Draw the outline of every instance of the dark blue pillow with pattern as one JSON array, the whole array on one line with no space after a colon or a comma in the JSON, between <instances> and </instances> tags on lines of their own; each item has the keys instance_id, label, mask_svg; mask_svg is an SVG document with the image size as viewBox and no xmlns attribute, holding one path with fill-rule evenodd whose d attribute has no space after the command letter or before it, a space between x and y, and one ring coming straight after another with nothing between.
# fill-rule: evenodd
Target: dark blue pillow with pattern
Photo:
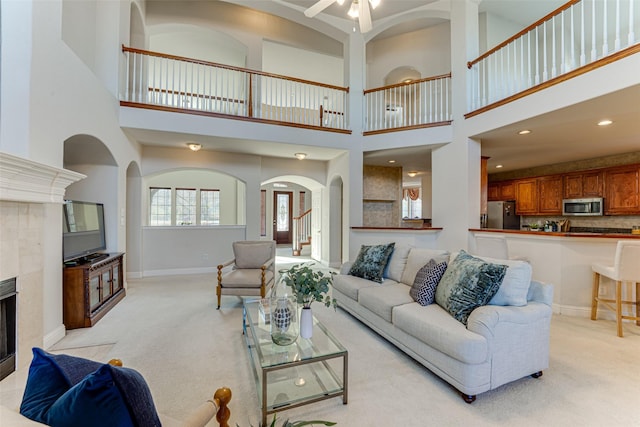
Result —
<instances>
[{"instance_id":1,"label":"dark blue pillow with pattern","mask_svg":"<svg viewBox=\"0 0 640 427\"><path fill-rule=\"evenodd\" d=\"M487 304L497 292L504 278L507 269L506 265L488 263L481 259L472 256L462 250L459 254L448 266L437 287L435 300L442 308L446 310L456 319L466 325L469 316L474 309Z\"/></svg>"},{"instance_id":2,"label":"dark blue pillow with pattern","mask_svg":"<svg viewBox=\"0 0 640 427\"><path fill-rule=\"evenodd\" d=\"M431 304L435 301L435 295L437 287L447 267L447 262L442 262L438 263L433 259L432 259L417 272L414 282L410 290L410 296L423 307Z\"/></svg>"},{"instance_id":3,"label":"dark blue pillow with pattern","mask_svg":"<svg viewBox=\"0 0 640 427\"><path fill-rule=\"evenodd\" d=\"M354 276L380 283L383 281L383 273L390 256L394 249L395 243L391 243L380 245L362 245L359 254L351 267L348 274Z\"/></svg>"}]
</instances>

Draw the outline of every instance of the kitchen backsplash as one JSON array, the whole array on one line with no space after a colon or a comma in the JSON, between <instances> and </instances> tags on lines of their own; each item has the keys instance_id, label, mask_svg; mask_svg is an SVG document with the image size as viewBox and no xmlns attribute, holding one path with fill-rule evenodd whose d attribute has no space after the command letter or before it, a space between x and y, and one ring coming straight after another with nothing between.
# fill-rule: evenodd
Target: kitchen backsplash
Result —
<instances>
[{"instance_id":1,"label":"kitchen backsplash","mask_svg":"<svg viewBox=\"0 0 640 427\"><path fill-rule=\"evenodd\" d=\"M640 226L640 216L600 216L594 217L564 216L521 216L520 222L521 227L532 224L544 225L545 221L559 221L565 219L570 221L570 227L608 228L630 229L634 226Z\"/></svg>"}]
</instances>

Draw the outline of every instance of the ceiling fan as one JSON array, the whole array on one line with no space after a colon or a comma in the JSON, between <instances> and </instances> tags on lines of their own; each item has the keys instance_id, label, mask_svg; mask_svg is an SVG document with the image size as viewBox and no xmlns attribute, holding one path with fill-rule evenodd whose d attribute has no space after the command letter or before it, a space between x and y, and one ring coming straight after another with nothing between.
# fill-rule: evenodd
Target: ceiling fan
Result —
<instances>
[{"instance_id":1,"label":"ceiling fan","mask_svg":"<svg viewBox=\"0 0 640 427\"><path fill-rule=\"evenodd\" d=\"M366 33L372 29L372 25L370 9L375 9L379 4L381 0L352 0L351 6L348 12L349 16L354 19L358 19L361 33ZM312 18L334 3L338 3L340 5L344 4L345 0L318 0L315 4L310 7L304 12L305 16Z\"/></svg>"}]
</instances>

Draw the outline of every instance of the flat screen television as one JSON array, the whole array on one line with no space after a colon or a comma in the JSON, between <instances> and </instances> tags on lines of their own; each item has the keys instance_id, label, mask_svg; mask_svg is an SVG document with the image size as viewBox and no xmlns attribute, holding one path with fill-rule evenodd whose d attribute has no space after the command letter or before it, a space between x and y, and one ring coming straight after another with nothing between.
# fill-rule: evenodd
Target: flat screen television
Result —
<instances>
[{"instance_id":1,"label":"flat screen television","mask_svg":"<svg viewBox=\"0 0 640 427\"><path fill-rule=\"evenodd\" d=\"M87 261L95 257L97 252L106 249L106 239L104 221L104 206L100 203L66 200L63 206L63 262L67 262L77 260L83 260Z\"/></svg>"}]
</instances>

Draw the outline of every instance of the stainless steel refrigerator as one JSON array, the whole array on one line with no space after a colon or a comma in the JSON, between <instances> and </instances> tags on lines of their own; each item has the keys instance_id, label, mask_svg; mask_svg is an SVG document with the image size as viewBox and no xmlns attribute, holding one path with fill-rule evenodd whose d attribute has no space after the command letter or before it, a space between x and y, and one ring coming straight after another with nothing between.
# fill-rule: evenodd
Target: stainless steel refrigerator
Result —
<instances>
[{"instance_id":1,"label":"stainless steel refrigerator","mask_svg":"<svg viewBox=\"0 0 640 427\"><path fill-rule=\"evenodd\" d=\"M520 216L515 214L515 201L488 201L487 220L487 227L497 229L520 229Z\"/></svg>"}]
</instances>

